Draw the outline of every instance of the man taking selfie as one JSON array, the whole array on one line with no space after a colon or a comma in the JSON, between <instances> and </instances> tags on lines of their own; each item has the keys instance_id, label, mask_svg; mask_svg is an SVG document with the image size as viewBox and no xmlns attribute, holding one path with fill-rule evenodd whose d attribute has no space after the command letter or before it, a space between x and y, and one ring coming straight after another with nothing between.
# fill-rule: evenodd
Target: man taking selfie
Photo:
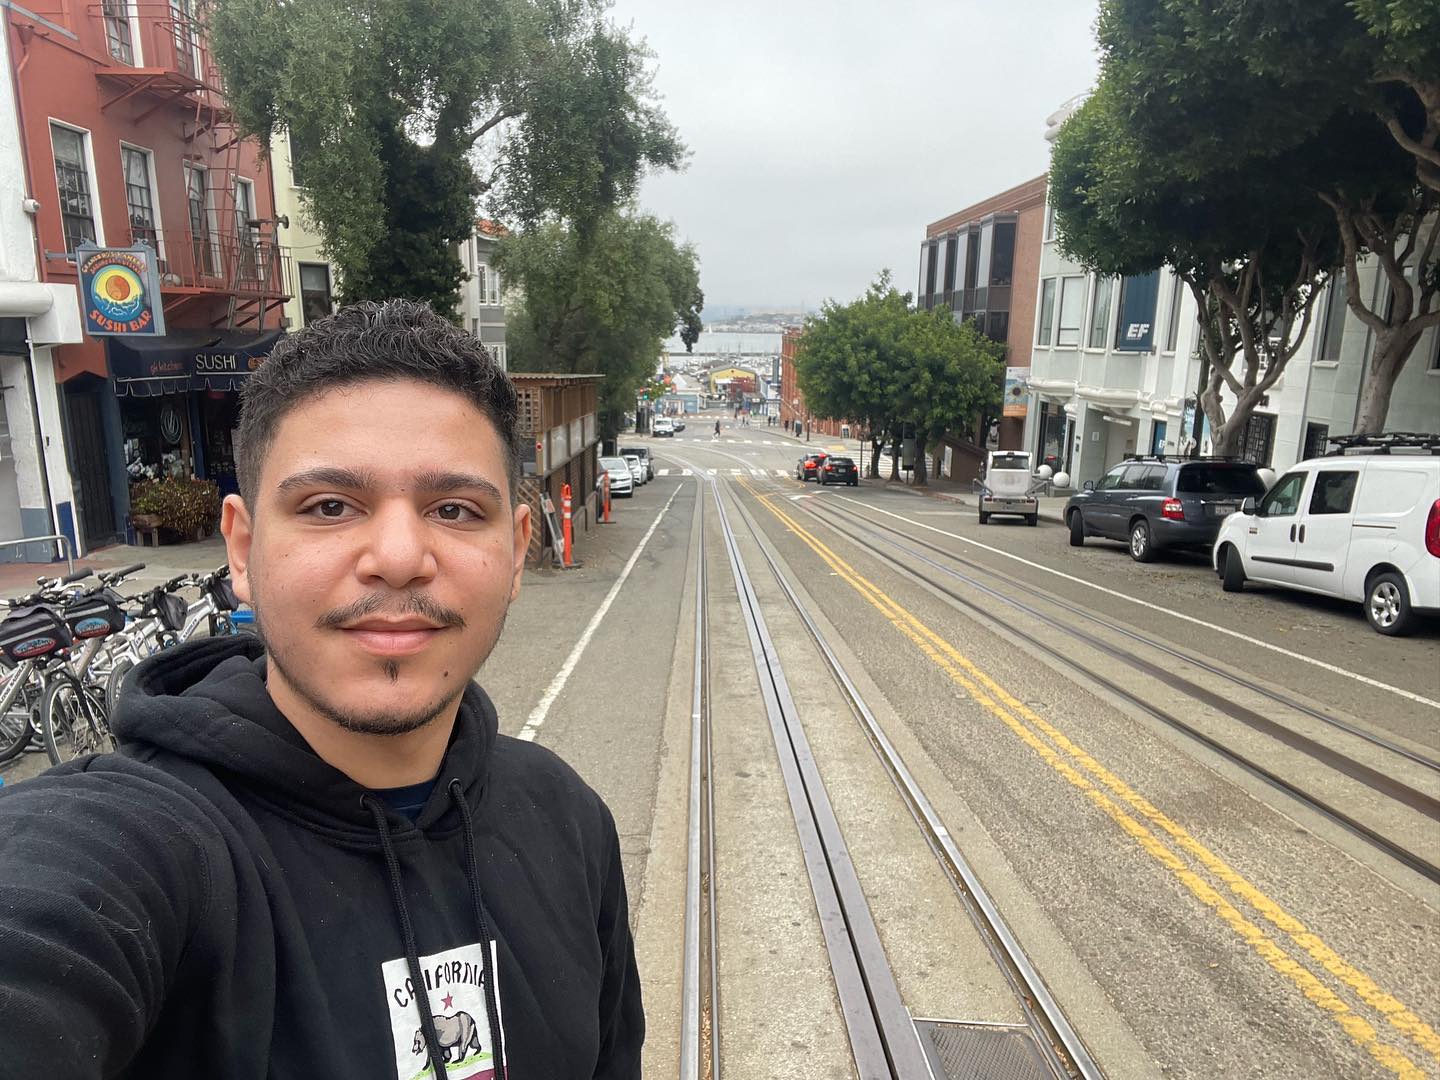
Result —
<instances>
[{"instance_id":1,"label":"man taking selfie","mask_svg":"<svg viewBox=\"0 0 1440 1080\"><path fill-rule=\"evenodd\" d=\"M519 588L532 526L528 506L517 504L516 391L476 340L417 303L393 301L352 306L285 339L247 382L238 439L239 495L226 498L221 522L236 592L254 607L261 636L206 639L163 652L135 669L112 722L120 753L80 760L0 792L0 1078L443 1078L461 1080L638 1077L644 1025L617 835L609 810L570 768L542 747L499 735L495 707L472 679L493 649Z\"/></svg>"}]
</instances>

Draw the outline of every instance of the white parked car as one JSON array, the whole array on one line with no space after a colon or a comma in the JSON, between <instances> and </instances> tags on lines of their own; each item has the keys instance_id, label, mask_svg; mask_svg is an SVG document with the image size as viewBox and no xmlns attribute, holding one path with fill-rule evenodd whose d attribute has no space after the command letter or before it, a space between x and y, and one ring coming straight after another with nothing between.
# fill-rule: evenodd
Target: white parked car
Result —
<instances>
[{"instance_id":1,"label":"white parked car","mask_svg":"<svg viewBox=\"0 0 1440 1080\"><path fill-rule=\"evenodd\" d=\"M673 437L675 433L675 426L673 421L667 417L659 417L654 420L652 424L652 434L657 437Z\"/></svg>"},{"instance_id":2,"label":"white parked car","mask_svg":"<svg viewBox=\"0 0 1440 1080\"><path fill-rule=\"evenodd\" d=\"M632 453L624 453L620 455L630 468L635 486L642 486L647 481L647 471L645 465L638 456Z\"/></svg>"},{"instance_id":3,"label":"white parked car","mask_svg":"<svg viewBox=\"0 0 1440 1080\"><path fill-rule=\"evenodd\" d=\"M612 456L600 457L600 466L609 477L610 492L612 496L632 496L635 485L632 472L629 464L624 458Z\"/></svg>"},{"instance_id":4,"label":"white parked car","mask_svg":"<svg viewBox=\"0 0 1440 1080\"><path fill-rule=\"evenodd\" d=\"M1412 628L1418 611L1440 612L1440 456L1399 453L1330 456L1303 461L1283 475L1260 500L1246 499L1240 511L1225 518L1212 551L1212 563L1226 591L1239 591L1248 580L1361 602L1372 627L1382 634L1400 635Z\"/></svg>"},{"instance_id":5,"label":"white parked car","mask_svg":"<svg viewBox=\"0 0 1440 1080\"><path fill-rule=\"evenodd\" d=\"M984 479L980 486L978 521L980 525L987 525L992 514L1022 516L1029 526L1038 525L1038 505L1037 490L1042 486L1032 473L1029 451L989 451Z\"/></svg>"}]
</instances>

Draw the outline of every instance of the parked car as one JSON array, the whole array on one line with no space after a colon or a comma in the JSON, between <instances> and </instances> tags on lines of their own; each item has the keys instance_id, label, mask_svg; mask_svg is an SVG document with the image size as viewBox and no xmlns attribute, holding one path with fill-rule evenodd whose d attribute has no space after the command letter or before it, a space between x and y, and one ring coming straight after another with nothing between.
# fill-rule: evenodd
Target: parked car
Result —
<instances>
[{"instance_id":1,"label":"parked car","mask_svg":"<svg viewBox=\"0 0 1440 1080\"><path fill-rule=\"evenodd\" d=\"M1237 510L1245 498L1257 498L1265 494L1265 485L1255 465L1228 459L1181 459L1146 456L1132 458L1111 469L1098 483L1090 481L1066 503L1065 516L1072 546L1082 546L1086 537L1093 536L1125 541L1133 559L1147 563L1165 549L1184 547L1211 548L1225 518Z\"/></svg>"},{"instance_id":2,"label":"parked car","mask_svg":"<svg viewBox=\"0 0 1440 1080\"><path fill-rule=\"evenodd\" d=\"M1240 591L1249 580L1362 603L1371 626L1383 635L1402 635L1414 627L1418 612L1440 613L1440 457L1388 453L1383 455L1330 456L1301 462L1285 473L1260 500L1249 499L1221 525L1211 559L1226 591Z\"/></svg>"},{"instance_id":3,"label":"parked car","mask_svg":"<svg viewBox=\"0 0 1440 1080\"><path fill-rule=\"evenodd\" d=\"M859 472L854 459L837 456L826 456L820 464L816 473L818 482L822 487L831 483L841 483L851 486L858 486Z\"/></svg>"},{"instance_id":4,"label":"parked car","mask_svg":"<svg viewBox=\"0 0 1440 1080\"><path fill-rule=\"evenodd\" d=\"M685 430L686 425L683 419L677 416L673 421L674 431L678 433Z\"/></svg>"},{"instance_id":5,"label":"parked car","mask_svg":"<svg viewBox=\"0 0 1440 1080\"><path fill-rule=\"evenodd\" d=\"M1030 527L1038 525L1038 500L1035 489L1036 481L1031 468L1031 454L1025 451L991 451L987 456L985 475L980 490L978 521L980 525L986 525L993 514L1022 516Z\"/></svg>"},{"instance_id":6,"label":"parked car","mask_svg":"<svg viewBox=\"0 0 1440 1080\"><path fill-rule=\"evenodd\" d=\"M644 483L653 479L655 474L653 460L648 447L621 447L617 452L622 456L633 455L639 458L645 469Z\"/></svg>"},{"instance_id":7,"label":"parked car","mask_svg":"<svg viewBox=\"0 0 1440 1080\"><path fill-rule=\"evenodd\" d=\"M652 434L657 437L673 437L675 432L674 423L669 417L658 417L652 423Z\"/></svg>"},{"instance_id":8,"label":"parked car","mask_svg":"<svg viewBox=\"0 0 1440 1080\"><path fill-rule=\"evenodd\" d=\"M633 494L634 486L634 480L629 464L623 457L613 456L600 457L600 466L609 477L611 495L628 497Z\"/></svg>"},{"instance_id":9,"label":"parked car","mask_svg":"<svg viewBox=\"0 0 1440 1080\"><path fill-rule=\"evenodd\" d=\"M822 451L808 452L797 460L794 476L797 480L806 481L816 479L820 466L829 455Z\"/></svg>"},{"instance_id":10,"label":"parked car","mask_svg":"<svg viewBox=\"0 0 1440 1080\"><path fill-rule=\"evenodd\" d=\"M646 482L647 476L645 467L637 456L628 452L622 452L621 457L629 466L635 486L641 486Z\"/></svg>"}]
</instances>

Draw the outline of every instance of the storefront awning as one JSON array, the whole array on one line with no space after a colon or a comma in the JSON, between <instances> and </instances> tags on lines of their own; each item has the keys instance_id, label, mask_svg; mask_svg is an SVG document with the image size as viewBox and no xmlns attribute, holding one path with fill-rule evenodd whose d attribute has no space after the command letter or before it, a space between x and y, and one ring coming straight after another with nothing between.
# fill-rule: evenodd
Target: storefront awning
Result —
<instances>
[{"instance_id":1,"label":"storefront awning","mask_svg":"<svg viewBox=\"0 0 1440 1080\"><path fill-rule=\"evenodd\" d=\"M176 329L160 338L109 338L106 343L111 376L118 396L152 396L171 393L182 393L192 389L229 391L238 390L249 373L257 367L284 332L279 328L258 333L247 331L200 331Z\"/></svg>"},{"instance_id":2,"label":"storefront awning","mask_svg":"<svg viewBox=\"0 0 1440 1080\"><path fill-rule=\"evenodd\" d=\"M216 343L195 351L193 358L192 385L194 389L238 391L251 372L257 369L286 331L278 328L261 332L239 331L227 331Z\"/></svg>"}]
</instances>

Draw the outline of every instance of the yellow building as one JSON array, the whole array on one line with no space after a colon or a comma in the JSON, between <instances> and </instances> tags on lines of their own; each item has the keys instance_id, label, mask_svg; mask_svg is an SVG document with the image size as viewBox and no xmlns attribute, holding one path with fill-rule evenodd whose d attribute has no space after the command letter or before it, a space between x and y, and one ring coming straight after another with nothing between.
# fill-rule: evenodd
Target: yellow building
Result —
<instances>
[{"instance_id":1,"label":"yellow building","mask_svg":"<svg viewBox=\"0 0 1440 1080\"><path fill-rule=\"evenodd\" d=\"M302 206L302 189L296 180L288 133L280 130L272 137L271 148L276 216L289 222L288 228L282 225L277 231L279 242L291 248L289 293L291 299L283 306L288 328L293 331L333 311L336 288L335 268L322 253L320 236L309 224Z\"/></svg>"},{"instance_id":2,"label":"yellow building","mask_svg":"<svg viewBox=\"0 0 1440 1080\"><path fill-rule=\"evenodd\" d=\"M734 380L743 378L751 380L754 392L758 392L759 383L757 374L754 370L736 367L716 368L706 374L709 394L713 397L722 393L720 387Z\"/></svg>"}]
</instances>

